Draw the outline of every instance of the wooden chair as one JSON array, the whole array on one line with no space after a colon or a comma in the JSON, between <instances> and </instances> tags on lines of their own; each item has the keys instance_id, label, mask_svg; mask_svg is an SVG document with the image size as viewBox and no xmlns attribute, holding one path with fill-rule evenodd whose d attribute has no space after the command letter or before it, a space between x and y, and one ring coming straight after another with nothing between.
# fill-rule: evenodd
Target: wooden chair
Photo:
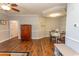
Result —
<instances>
[{"instance_id":1,"label":"wooden chair","mask_svg":"<svg viewBox=\"0 0 79 59\"><path fill-rule=\"evenodd\" d=\"M61 43L65 43L65 32L63 32L60 34L60 38L58 39Z\"/></svg>"},{"instance_id":2,"label":"wooden chair","mask_svg":"<svg viewBox=\"0 0 79 59\"><path fill-rule=\"evenodd\" d=\"M58 43L58 38L60 37L60 33L58 31L52 30L54 31L50 31L50 41L53 41L53 43Z\"/></svg>"}]
</instances>

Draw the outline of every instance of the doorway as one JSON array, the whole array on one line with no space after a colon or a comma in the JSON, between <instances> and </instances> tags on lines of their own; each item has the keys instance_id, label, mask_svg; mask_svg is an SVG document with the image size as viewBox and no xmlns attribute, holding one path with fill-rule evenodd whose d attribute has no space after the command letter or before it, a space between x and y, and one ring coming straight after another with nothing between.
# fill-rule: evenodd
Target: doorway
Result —
<instances>
[{"instance_id":1,"label":"doorway","mask_svg":"<svg viewBox=\"0 0 79 59\"><path fill-rule=\"evenodd\" d=\"M9 22L10 34L10 39L17 37L18 37L18 21L14 20L10 20Z\"/></svg>"}]
</instances>

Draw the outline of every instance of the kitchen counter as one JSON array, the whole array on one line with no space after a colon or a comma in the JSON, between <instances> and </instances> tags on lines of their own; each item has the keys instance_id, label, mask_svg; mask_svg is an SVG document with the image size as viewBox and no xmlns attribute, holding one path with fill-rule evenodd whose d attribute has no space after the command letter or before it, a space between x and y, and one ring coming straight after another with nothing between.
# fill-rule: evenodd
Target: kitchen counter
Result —
<instances>
[{"instance_id":1,"label":"kitchen counter","mask_svg":"<svg viewBox=\"0 0 79 59\"><path fill-rule=\"evenodd\" d=\"M64 44L55 44L55 49L57 49L55 52L58 50L63 56L79 56L79 53L78 53L70 48Z\"/></svg>"}]
</instances>

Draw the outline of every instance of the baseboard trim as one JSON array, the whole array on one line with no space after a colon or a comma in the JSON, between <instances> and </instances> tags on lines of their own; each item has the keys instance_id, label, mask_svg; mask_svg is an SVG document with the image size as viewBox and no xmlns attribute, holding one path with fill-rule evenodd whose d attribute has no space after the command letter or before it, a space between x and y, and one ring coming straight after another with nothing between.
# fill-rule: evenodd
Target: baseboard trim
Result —
<instances>
[{"instance_id":1,"label":"baseboard trim","mask_svg":"<svg viewBox=\"0 0 79 59\"><path fill-rule=\"evenodd\" d=\"M18 36L14 36L16 37L11 37L10 39L18 38Z\"/></svg>"},{"instance_id":2,"label":"baseboard trim","mask_svg":"<svg viewBox=\"0 0 79 59\"><path fill-rule=\"evenodd\" d=\"M12 36L14 37L10 37L10 39L17 37L19 36Z\"/></svg>"},{"instance_id":3,"label":"baseboard trim","mask_svg":"<svg viewBox=\"0 0 79 59\"><path fill-rule=\"evenodd\" d=\"M11 38L6 38L8 39L1 40L0 43L1 43L10 39Z\"/></svg>"},{"instance_id":4,"label":"baseboard trim","mask_svg":"<svg viewBox=\"0 0 79 59\"><path fill-rule=\"evenodd\" d=\"M1 40L0 43L1 43L14 38L19 36L15 36L15 37L4 39L6 40Z\"/></svg>"},{"instance_id":5,"label":"baseboard trim","mask_svg":"<svg viewBox=\"0 0 79 59\"><path fill-rule=\"evenodd\" d=\"M66 36L66 40L67 38L72 40L76 42L79 42L79 41L75 39L68 36Z\"/></svg>"},{"instance_id":6,"label":"baseboard trim","mask_svg":"<svg viewBox=\"0 0 79 59\"><path fill-rule=\"evenodd\" d=\"M47 37L49 36L45 36L43 37L34 37L31 39L40 39L46 37Z\"/></svg>"}]
</instances>

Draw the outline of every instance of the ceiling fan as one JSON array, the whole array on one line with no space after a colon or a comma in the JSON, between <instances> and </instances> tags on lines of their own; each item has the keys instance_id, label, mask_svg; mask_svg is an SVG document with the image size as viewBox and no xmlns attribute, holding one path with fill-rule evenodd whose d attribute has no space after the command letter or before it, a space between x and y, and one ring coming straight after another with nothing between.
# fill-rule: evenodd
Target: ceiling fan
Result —
<instances>
[{"instance_id":1,"label":"ceiling fan","mask_svg":"<svg viewBox=\"0 0 79 59\"><path fill-rule=\"evenodd\" d=\"M10 4L11 3L3 4L5 3L1 4L0 5L1 9L4 10L14 10L12 11L20 12L20 11L17 7L18 5L14 3Z\"/></svg>"}]
</instances>

